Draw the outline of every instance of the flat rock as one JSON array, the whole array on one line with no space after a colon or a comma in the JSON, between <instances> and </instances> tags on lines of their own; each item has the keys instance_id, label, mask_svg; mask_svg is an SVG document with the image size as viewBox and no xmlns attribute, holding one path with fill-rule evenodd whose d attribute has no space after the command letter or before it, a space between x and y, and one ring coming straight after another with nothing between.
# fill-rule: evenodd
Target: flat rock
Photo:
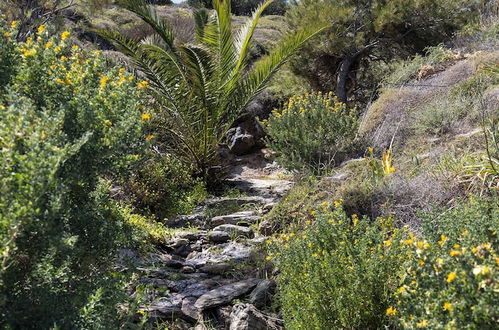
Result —
<instances>
[{"instance_id":1,"label":"flat rock","mask_svg":"<svg viewBox=\"0 0 499 330\"><path fill-rule=\"evenodd\" d=\"M221 243L225 243L229 241L230 240L230 236L229 233L222 231L212 231L208 236L210 241L217 244Z\"/></svg>"},{"instance_id":2,"label":"flat rock","mask_svg":"<svg viewBox=\"0 0 499 330\"><path fill-rule=\"evenodd\" d=\"M257 222L261 218L256 212L252 211L240 211L232 214L213 217L210 222L211 226L218 226L224 224L231 224L236 225L242 222L250 224Z\"/></svg>"},{"instance_id":3,"label":"flat rock","mask_svg":"<svg viewBox=\"0 0 499 330\"><path fill-rule=\"evenodd\" d=\"M222 263L218 264L214 264L206 265L198 269L202 272L209 274L221 275L230 270L232 266L230 264L226 263Z\"/></svg>"},{"instance_id":4,"label":"flat rock","mask_svg":"<svg viewBox=\"0 0 499 330\"><path fill-rule=\"evenodd\" d=\"M215 198L206 200L202 204L208 208L212 209L233 207L244 206L250 204L265 204L271 202L271 199L260 196L242 196L244 197L228 198Z\"/></svg>"},{"instance_id":5,"label":"flat rock","mask_svg":"<svg viewBox=\"0 0 499 330\"><path fill-rule=\"evenodd\" d=\"M226 285L220 287L210 291L198 298L194 306L200 311L216 307L230 303L233 300L250 292L262 279L256 279L254 278Z\"/></svg>"},{"instance_id":6,"label":"flat rock","mask_svg":"<svg viewBox=\"0 0 499 330\"><path fill-rule=\"evenodd\" d=\"M232 330L271 330L284 329L275 322L272 318L256 309L253 305L249 304L238 304L233 306L230 318L231 323L229 329Z\"/></svg>"},{"instance_id":7,"label":"flat rock","mask_svg":"<svg viewBox=\"0 0 499 330\"><path fill-rule=\"evenodd\" d=\"M181 309L182 305L182 297L177 294L173 294L168 297L161 298L150 306L148 309L149 315L154 318L160 318L173 319L178 318L183 316L183 313Z\"/></svg>"},{"instance_id":8,"label":"flat rock","mask_svg":"<svg viewBox=\"0 0 499 330\"><path fill-rule=\"evenodd\" d=\"M191 265L197 268L210 264L231 263L236 263L250 260L253 247L251 244L247 244L234 242L227 243L213 246L201 252L192 252L185 261L185 264Z\"/></svg>"},{"instance_id":9,"label":"flat rock","mask_svg":"<svg viewBox=\"0 0 499 330\"><path fill-rule=\"evenodd\" d=\"M225 224L218 226L213 229L215 231L222 231L226 232L231 235L249 237L247 238L252 238L254 237L254 233L252 229L248 227L241 226L230 224Z\"/></svg>"}]
</instances>

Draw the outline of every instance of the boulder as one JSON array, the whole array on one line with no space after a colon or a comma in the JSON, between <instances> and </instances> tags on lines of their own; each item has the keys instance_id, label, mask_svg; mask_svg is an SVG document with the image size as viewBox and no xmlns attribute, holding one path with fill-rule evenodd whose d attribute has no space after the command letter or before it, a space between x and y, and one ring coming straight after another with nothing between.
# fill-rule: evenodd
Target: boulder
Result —
<instances>
[{"instance_id":1,"label":"boulder","mask_svg":"<svg viewBox=\"0 0 499 330\"><path fill-rule=\"evenodd\" d=\"M258 279L254 278L253 279L249 279L222 286L210 291L198 298L194 306L201 311L212 308L224 305L229 303L233 300L250 292L262 279Z\"/></svg>"},{"instance_id":2,"label":"boulder","mask_svg":"<svg viewBox=\"0 0 499 330\"><path fill-rule=\"evenodd\" d=\"M247 238L252 238L254 237L254 233L252 229L248 227L241 226L230 224L224 224L218 226L213 229L215 231L221 231L226 232L231 235L249 237Z\"/></svg>"},{"instance_id":3,"label":"boulder","mask_svg":"<svg viewBox=\"0 0 499 330\"><path fill-rule=\"evenodd\" d=\"M265 134L261 126L255 118L250 117L245 120L239 123L234 127L230 129L227 133L227 140L229 149L233 154L238 155L243 155L248 153L252 151L255 147L260 146L261 148L262 144L261 145L260 141L265 135Z\"/></svg>"},{"instance_id":4,"label":"boulder","mask_svg":"<svg viewBox=\"0 0 499 330\"><path fill-rule=\"evenodd\" d=\"M214 231L210 233L208 237L211 242L219 244L220 243L225 243L229 241L230 240L230 236L229 233L222 231Z\"/></svg>"},{"instance_id":5,"label":"boulder","mask_svg":"<svg viewBox=\"0 0 499 330\"><path fill-rule=\"evenodd\" d=\"M232 214L213 217L210 222L211 226L218 226L224 224L233 224L235 225L241 223L247 223L251 224L257 222L261 217L257 215L257 213L253 211L240 211Z\"/></svg>"},{"instance_id":6,"label":"boulder","mask_svg":"<svg viewBox=\"0 0 499 330\"><path fill-rule=\"evenodd\" d=\"M218 264L214 264L206 265L198 269L202 272L209 274L220 275L226 272L231 269L231 265L227 263L222 263Z\"/></svg>"},{"instance_id":7,"label":"boulder","mask_svg":"<svg viewBox=\"0 0 499 330\"><path fill-rule=\"evenodd\" d=\"M230 318L231 323L229 329L232 330L257 330L282 329L282 327L276 323L273 319L256 309L253 305L249 304L238 304L233 306Z\"/></svg>"}]
</instances>

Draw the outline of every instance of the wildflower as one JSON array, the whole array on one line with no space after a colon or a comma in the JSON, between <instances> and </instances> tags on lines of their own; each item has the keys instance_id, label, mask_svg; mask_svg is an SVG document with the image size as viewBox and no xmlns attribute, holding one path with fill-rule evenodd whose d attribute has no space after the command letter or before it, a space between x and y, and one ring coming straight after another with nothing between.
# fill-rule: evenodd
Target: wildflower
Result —
<instances>
[{"instance_id":1,"label":"wildflower","mask_svg":"<svg viewBox=\"0 0 499 330\"><path fill-rule=\"evenodd\" d=\"M53 46L53 42L50 41L45 44L45 49L47 49Z\"/></svg>"},{"instance_id":2,"label":"wildflower","mask_svg":"<svg viewBox=\"0 0 499 330\"><path fill-rule=\"evenodd\" d=\"M390 247L392 243L392 240L390 239L388 240L386 240L383 242L385 247Z\"/></svg>"},{"instance_id":3,"label":"wildflower","mask_svg":"<svg viewBox=\"0 0 499 330\"><path fill-rule=\"evenodd\" d=\"M341 200L337 201L334 201L334 206L336 207L340 207L341 206L343 201Z\"/></svg>"},{"instance_id":4,"label":"wildflower","mask_svg":"<svg viewBox=\"0 0 499 330\"><path fill-rule=\"evenodd\" d=\"M18 22L14 20L14 21L11 22L11 29L15 29L17 25Z\"/></svg>"},{"instance_id":5,"label":"wildflower","mask_svg":"<svg viewBox=\"0 0 499 330\"><path fill-rule=\"evenodd\" d=\"M328 221L329 223L334 224L335 223L334 219L329 219Z\"/></svg>"},{"instance_id":6,"label":"wildflower","mask_svg":"<svg viewBox=\"0 0 499 330\"><path fill-rule=\"evenodd\" d=\"M273 258L271 256L267 256L266 259L268 261L269 261Z\"/></svg>"},{"instance_id":7,"label":"wildflower","mask_svg":"<svg viewBox=\"0 0 499 330\"><path fill-rule=\"evenodd\" d=\"M462 254L460 251L455 250L451 250L449 254L451 255L449 256L455 257L453 256L458 256Z\"/></svg>"},{"instance_id":8,"label":"wildflower","mask_svg":"<svg viewBox=\"0 0 499 330\"><path fill-rule=\"evenodd\" d=\"M316 210L315 212L314 210L310 212L311 217L312 216L316 216Z\"/></svg>"},{"instance_id":9,"label":"wildflower","mask_svg":"<svg viewBox=\"0 0 499 330\"><path fill-rule=\"evenodd\" d=\"M474 267L472 271L475 276L482 275L486 275L490 274L491 270L492 269L488 266L482 266L484 265L480 266Z\"/></svg>"},{"instance_id":10,"label":"wildflower","mask_svg":"<svg viewBox=\"0 0 499 330\"><path fill-rule=\"evenodd\" d=\"M308 245L307 243L308 248L312 248L313 246L313 244L309 242Z\"/></svg>"},{"instance_id":11,"label":"wildflower","mask_svg":"<svg viewBox=\"0 0 499 330\"><path fill-rule=\"evenodd\" d=\"M451 303L449 302L445 302L443 306L443 309L449 311L447 312L452 312L453 308Z\"/></svg>"},{"instance_id":12,"label":"wildflower","mask_svg":"<svg viewBox=\"0 0 499 330\"><path fill-rule=\"evenodd\" d=\"M388 309L387 307L386 314L390 316L395 316L397 313L397 309L391 306Z\"/></svg>"},{"instance_id":13,"label":"wildflower","mask_svg":"<svg viewBox=\"0 0 499 330\"><path fill-rule=\"evenodd\" d=\"M141 116L142 120L147 121L149 120L151 116L149 115L151 114L145 113L141 114Z\"/></svg>"},{"instance_id":14,"label":"wildflower","mask_svg":"<svg viewBox=\"0 0 499 330\"><path fill-rule=\"evenodd\" d=\"M411 239L407 239L409 240L405 240L404 243L409 246L412 246L413 242L413 240Z\"/></svg>"},{"instance_id":15,"label":"wildflower","mask_svg":"<svg viewBox=\"0 0 499 330\"><path fill-rule=\"evenodd\" d=\"M353 224L354 226L357 225L357 224L359 220L358 216L355 214L352 215Z\"/></svg>"},{"instance_id":16,"label":"wildflower","mask_svg":"<svg viewBox=\"0 0 499 330\"><path fill-rule=\"evenodd\" d=\"M105 120L104 123L105 126L110 127L112 126L112 122L109 120Z\"/></svg>"},{"instance_id":17,"label":"wildflower","mask_svg":"<svg viewBox=\"0 0 499 330\"><path fill-rule=\"evenodd\" d=\"M446 281L448 283L452 283L457 277L456 273L454 272L452 272L448 274Z\"/></svg>"},{"instance_id":18,"label":"wildflower","mask_svg":"<svg viewBox=\"0 0 499 330\"><path fill-rule=\"evenodd\" d=\"M398 293L400 294L405 292L406 291L406 287L405 286L401 286L401 287L397 289L397 293Z\"/></svg>"},{"instance_id":19,"label":"wildflower","mask_svg":"<svg viewBox=\"0 0 499 330\"><path fill-rule=\"evenodd\" d=\"M54 53L59 53L61 51L61 47L60 46L56 46L54 50L56 52Z\"/></svg>"},{"instance_id":20,"label":"wildflower","mask_svg":"<svg viewBox=\"0 0 499 330\"><path fill-rule=\"evenodd\" d=\"M75 51L79 50L79 46L75 45L73 45L71 49L74 51Z\"/></svg>"},{"instance_id":21,"label":"wildflower","mask_svg":"<svg viewBox=\"0 0 499 330\"><path fill-rule=\"evenodd\" d=\"M106 85L109 78L105 76L101 78L100 82L100 86L101 90L103 87L104 89Z\"/></svg>"},{"instance_id":22,"label":"wildflower","mask_svg":"<svg viewBox=\"0 0 499 330\"><path fill-rule=\"evenodd\" d=\"M5 30L4 35L7 39L8 38L10 37L10 33L6 31Z\"/></svg>"},{"instance_id":23,"label":"wildflower","mask_svg":"<svg viewBox=\"0 0 499 330\"><path fill-rule=\"evenodd\" d=\"M322 206L325 210L328 206L328 203L329 202L325 201L321 203Z\"/></svg>"},{"instance_id":24,"label":"wildflower","mask_svg":"<svg viewBox=\"0 0 499 330\"><path fill-rule=\"evenodd\" d=\"M427 320L423 320L419 322L415 325L419 328L427 327L428 326L428 322Z\"/></svg>"},{"instance_id":25,"label":"wildflower","mask_svg":"<svg viewBox=\"0 0 499 330\"><path fill-rule=\"evenodd\" d=\"M58 78L54 81L58 84L64 84L65 83L64 80L63 80L59 78Z\"/></svg>"},{"instance_id":26,"label":"wildflower","mask_svg":"<svg viewBox=\"0 0 499 330\"><path fill-rule=\"evenodd\" d=\"M36 54L36 50L34 49L28 49L30 50L25 50L23 53L24 56L27 57L32 56Z\"/></svg>"},{"instance_id":27,"label":"wildflower","mask_svg":"<svg viewBox=\"0 0 499 330\"><path fill-rule=\"evenodd\" d=\"M43 33L44 32L46 28L44 24L43 24L39 26L37 30L37 34L39 35Z\"/></svg>"},{"instance_id":28,"label":"wildflower","mask_svg":"<svg viewBox=\"0 0 499 330\"><path fill-rule=\"evenodd\" d=\"M453 248L457 249L461 247L459 244L455 244L454 243Z\"/></svg>"},{"instance_id":29,"label":"wildflower","mask_svg":"<svg viewBox=\"0 0 499 330\"><path fill-rule=\"evenodd\" d=\"M67 59L67 57L65 56L61 56L60 59L62 61L66 61Z\"/></svg>"},{"instance_id":30,"label":"wildflower","mask_svg":"<svg viewBox=\"0 0 499 330\"><path fill-rule=\"evenodd\" d=\"M62 31L61 38L63 40L67 39L70 35L71 34L67 31L64 31L63 33Z\"/></svg>"},{"instance_id":31,"label":"wildflower","mask_svg":"<svg viewBox=\"0 0 499 330\"><path fill-rule=\"evenodd\" d=\"M442 234L440 238L442 239L439 241L438 242L439 245L442 246L443 246L443 245L448 238L446 238L448 237Z\"/></svg>"},{"instance_id":32,"label":"wildflower","mask_svg":"<svg viewBox=\"0 0 499 330\"><path fill-rule=\"evenodd\" d=\"M149 84L147 81L142 81L138 83L137 82L137 87L142 90L147 88Z\"/></svg>"}]
</instances>

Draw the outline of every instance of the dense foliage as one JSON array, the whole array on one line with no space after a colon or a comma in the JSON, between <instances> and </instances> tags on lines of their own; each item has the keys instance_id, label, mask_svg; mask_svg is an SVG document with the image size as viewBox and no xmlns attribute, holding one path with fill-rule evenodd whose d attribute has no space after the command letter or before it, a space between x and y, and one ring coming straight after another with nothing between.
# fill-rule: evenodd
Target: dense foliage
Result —
<instances>
[{"instance_id":1,"label":"dense foliage","mask_svg":"<svg viewBox=\"0 0 499 330\"><path fill-rule=\"evenodd\" d=\"M107 309L106 322L112 322L116 312L105 288L118 288L121 284L110 274L111 256L126 238L127 226L109 196L107 179L117 176L138 158L143 143L141 94L134 77L117 67L109 68L98 51L87 56L78 46L68 43L69 32L50 37L43 25L39 27L34 38L20 43L12 41L16 31L14 22L11 27L0 26L0 46L3 56L11 60L0 62L0 72L11 72L10 76L4 76L0 94L0 151L0 239L2 260L0 272L1 325L18 328L66 326L82 325L99 312L92 308L100 305L99 296L110 301L102 306Z\"/></svg>"},{"instance_id":2,"label":"dense foliage","mask_svg":"<svg viewBox=\"0 0 499 330\"><path fill-rule=\"evenodd\" d=\"M348 217L340 206L340 202L335 202L335 208L332 212L325 201L321 210L311 212L305 229L301 232L282 234L275 244L271 244L271 253L269 258L276 258L281 273L279 278L281 299L285 321L288 327L295 329L379 329L386 323L385 310L389 307L392 300L391 289L398 281L397 275L406 250L401 242L403 231L395 230L388 219L379 219L372 221L368 218Z\"/></svg>"},{"instance_id":3,"label":"dense foliage","mask_svg":"<svg viewBox=\"0 0 499 330\"><path fill-rule=\"evenodd\" d=\"M365 91L374 90L379 80L379 73L374 70L376 62L389 61L422 51L426 47L445 41L462 25L477 17L477 9L478 1L458 0L406 0L388 1L366 0L301 0L293 2L287 16L291 25L297 27L323 21L330 23L329 32L322 35L319 42L310 43L293 63L294 72L307 78L315 88L323 91L335 90L341 102L346 102L349 97L365 98Z\"/></svg>"},{"instance_id":4,"label":"dense foliage","mask_svg":"<svg viewBox=\"0 0 499 330\"><path fill-rule=\"evenodd\" d=\"M499 241L496 234L499 229L499 205L492 200L475 200L458 206L456 209L441 213L427 214L424 225L424 237L428 239L422 244L410 238L406 242L412 249L412 256L407 263L402 278L402 282L396 291L397 303L396 308L399 314L398 322L403 328L425 327L430 328L491 329L495 327L499 309L497 274L497 265L498 261L497 248Z\"/></svg>"},{"instance_id":5,"label":"dense foliage","mask_svg":"<svg viewBox=\"0 0 499 330\"><path fill-rule=\"evenodd\" d=\"M170 24L141 0L128 0L124 2L125 8L135 13L151 27L155 34L140 42L121 35L117 32L101 31L102 35L113 41L122 52L129 57L135 66L146 78L149 84L149 93L156 101L165 121L161 132L166 150L188 164L194 163L204 175L216 155L216 149L235 120L240 116L247 106L266 86L271 78L288 58L305 42L320 31L315 24L294 34L284 36L282 40L269 54L251 65L249 56L255 29L262 13L273 1L268 1L262 4L237 32L233 31L229 2L217 0L213 2L215 10L210 14L204 10L196 12L196 44L183 43L176 39Z\"/></svg>"},{"instance_id":6,"label":"dense foliage","mask_svg":"<svg viewBox=\"0 0 499 330\"><path fill-rule=\"evenodd\" d=\"M273 150L279 153L281 162L285 167L295 170L309 170L316 173L324 172L332 168L337 160L344 156L352 144L357 128L356 112L349 108L331 93L325 94L320 93L291 97L283 109L275 109L267 120L263 122L265 129L269 136L267 143Z\"/></svg>"}]
</instances>

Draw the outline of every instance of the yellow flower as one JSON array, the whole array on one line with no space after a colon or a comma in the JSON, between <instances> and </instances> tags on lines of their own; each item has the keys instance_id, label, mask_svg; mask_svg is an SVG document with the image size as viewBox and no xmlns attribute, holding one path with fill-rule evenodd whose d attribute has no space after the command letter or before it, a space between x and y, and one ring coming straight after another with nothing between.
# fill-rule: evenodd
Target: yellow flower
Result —
<instances>
[{"instance_id":1,"label":"yellow flower","mask_svg":"<svg viewBox=\"0 0 499 330\"><path fill-rule=\"evenodd\" d=\"M28 49L30 50L25 50L23 53L24 56L27 57L32 56L36 54L36 49Z\"/></svg>"},{"instance_id":2,"label":"yellow flower","mask_svg":"<svg viewBox=\"0 0 499 330\"><path fill-rule=\"evenodd\" d=\"M321 204L323 208L327 208L328 206L328 202L326 201L322 202Z\"/></svg>"},{"instance_id":3,"label":"yellow flower","mask_svg":"<svg viewBox=\"0 0 499 330\"><path fill-rule=\"evenodd\" d=\"M150 117L150 114L146 113L143 113L141 116L142 120L146 121L150 119L151 115Z\"/></svg>"},{"instance_id":4,"label":"yellow flower","mask_svg":"<svg viewBox=\"0 0 499 330\"><path fill-rule=\"evenodd\" d=\"M439 241L438 242L439 245L442 246L443 246L443 245L448 238L444 235L442 233L441 237L441 240Z\"/></svg>"},{"instance_id":5,"label":"yellow flower","mask_svg":"<svg viewBox=\"0 0 499 330\"><path fill-rule=\"evenodd\" d=\"M43 24L39 26L37 30L37 34L39 35L43 33L45 30L45 25Z\"/></svg>"},{"instance_id":6,"label":"yellow flower","mask_svg":"<svg viewBox=\"0 0 499 330\"><path fill-rule=\"evenodd\" d=\"M67 59L67 57L65 56L61 56L60 59L62 61L66 61Z\"/></svg>"},{"instance_id":7,"label":"yellow flower","mask_svg":"<svg viewBox=\"0 0 499 330\"><path fill-rule=\"evenodd\" d=\"M105 76L101 78L100 83L100 88L104 88L106 85L109 78Z\"/></svg>"},{"instance_id":8,"label":"yellow flower","mask_svg":"<svg viewBox=\"0 0 499 330\"><path fill-rule=\"evenodd\" d=\"M490 274L491 270L492 269L488 266L476 266L478 267L474 267L472 271L475 276L482 275L486 275Z\"/></svg>"},{"instance_id":9,"label":"yellow flower","mask_svg":"<svg viewBox=\"0 0 499 330\"><path fill-rule=\"evenodd\" d=\"M446 281L448 283L452 283L457 277L456 273L454 272L452 272L448 274Z\"/></svg>"},{"instance_id":10,"label":"yellow flower","mask_svg":"<svg viewBox=\"0 0 499 330\"><path fill-rule=\"evenodd\" d=\"M269 261L273 258L271 256L267 256L266 259L268 261Z\"/></svg>"},{"instance_id":11,"label":"yellow flower","mask_svg":"<svg viewBox=\"0 0 499 330\"><path fill-rule=\"evenodd\" d=\"M335 207L337 207L341 206L343 201L341 200L337 201L335 201L333 202Z\"/></svg>"},{"instance_id":12,"label":"yellow flower","mask_svg":"<svg viewBox=\"0 0 499 330\"><path fill-rule=\"evenodd\" d=\"M404 243L409 246L412 246L413 242L413 240L411 239L409 239L404 242Z\"/></svg>"},{"instance_id":13,"label":"yellow flower","mask_svg":"<svg viewBox=\"0 0 499 330\"><path fill-rule=\"evenodd\" d=\"M142 81L138 83L137 82L137 87L140 89L146 89L148 87L149 83L146 81Z\"/></svg>"},{"instance_id":14,"label":"yellow flower","mask_svg":"<svg viewBox=\"0 0 499 330\"><path fill-rule=\"evenodd\" d=\"M10 33L6 31L5 30L4 35L7 39L8 38L10 37Z\"/></svg>"},{"instance_id":15,"label":"yellow flower","mask_svg":"<svg viewBox=\"0 0 499 330\"><path fill-rule=\"evenodd\" d=\"M313 244L311 243L309 243L307 244L308 248L312 248L313 246Z\"/></svg>"},{"instance_id":16,"label":"yellow flower","mask_svg":"<svg viewBox=\"0 0 499 330\"><path fill-rule=\"evenodd\" d=\"M419 328L427 327L428 326L428 322L427 320L423 320L419 322L415 325Z\"/></svg>"},{"instance_id":17,"label":"yellow flower","mask_svg":"<svg viewBox=\"0 0 499 330\"><path fill-rule=\"evenodd\" d=\"M61 38L63 40L64 40L68 38L70 36L70 32L66 31L64 31L63 33L62 31Z\"/></svg>"},{"instance_id":18,"label":"yellow flower","mask_svg":"<svg viewBox=\"0 0 499 330\"><path fill-rule=\"evenodd\" d=\"M79 50L79 46L75 45L73 45L72 48L73 51L75 51Z\"/></svg>"},{"instance_id":19,"label":"yellow flower","mask_svg":"<svg viewBox=\"0 0 499 330\"><path fill-rule=\"evenodd\" d=\"M62 79L58 78L54 81L59 84L64 84L65 83Z\"/></svg>"},{"instance_id":20,"label":"yellow flower","mask_svg":"<svg viewBox=\"0 0 499 330\"><path fill-rule=\"evenodd\" d=\"M460 251L452 250L451 250L449 254L451 255L449 256L453 256L452 257L461 255L461 252Z\"/></svg>"},{"instance_id":21,"label":"yellow flower","mask_svg":"<svg viewBox=\"0 0 499 330\"><path fill-rule=\"evenodd\" d=\"M386 310L386 314L390 316L395 316L397 313L397 309L391 306Z\"/></svg>"},{"instance_id":22,"label":"yellow flower","mask_svg":"<svg viewBox=\"0 0 499 330\"><path fill-rule=\"evenodd\" d=\"M401 286L403 287L398 288L397 293L401 294L402 293L406 291L406 290L405 286Z\"/></svg>"},{"instance_id":23,"label":"yellow flower","mask_svg":"<svg viewBox=\"0 0 499 330\"><path fill-rule=\"evenodd\" d=\"M392 240L390 239L388 240L386 240L383 242L385 247L390 247L392 243Z\"/></svg>"},{"instance_id":24,"label":"yellow flower","mask_svg":"<svg viewBox=\"0 0 499 330\"><path fill-rule=\"evenodd\" d=\"M332 224L336 223L335 222L335 220L333 219L329 219L328 222Z\"/></svg>"},{"instance_id":25,"label":"yellow flower","mask_svg":"<svg viewBox=\"0 0 499 330\"><path fill-rule=\"evenodd\" d=\"M18 22L14 20L14 21L11 22L11 28L14 29L16 28Z\"/></svg>"},{"instance_id":26,"label":"yellow flower","mask_svg":"<svg viewBox=\"0 0 499 330\"><path fill-rule=\"evenodd\" d=\"M316 216L316 211L311 211L310 214L312 216Z\"/></svg>"},{"instance_id":27,"label":"yellow flower","mask_svg":"<svg viewBox=\"0 0 499 330\"><path fill-rule=\"evenodd\" d=\"M449 311L447 312L452 312L453 308L451 303L449 302L445 302L443 306L443 309Z\"/></svg>"},{"instance_id":28,"label":"yellow flower","mask_svg":"<svg viewBox=\"0 0 499 330\"><path fill-rule=\"evenodd\" d=\"M61 51L61 47L57 46L56 46L54 50L56 52L54 53L59 53Z\"/></svg>"},{"instance_id":29,"label":"yellow flower","mask_svg":"<svg viewBox=\"0 0 499 330\"><path fill-rule=\"evenodd\" d=\"M49 42L51 41L47 42L45 45L46 50L47 49L53 46L53 42Z\"/></svg>"}]
</instances>

